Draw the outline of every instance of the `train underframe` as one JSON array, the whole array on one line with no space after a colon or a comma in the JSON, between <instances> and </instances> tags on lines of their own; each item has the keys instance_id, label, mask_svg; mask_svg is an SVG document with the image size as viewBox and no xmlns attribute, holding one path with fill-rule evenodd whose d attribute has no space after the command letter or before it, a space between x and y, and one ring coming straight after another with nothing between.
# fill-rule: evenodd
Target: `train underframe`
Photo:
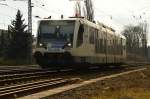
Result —
<instances>
[{"instance_id":1,"label":"train underframe","mask_svg":"<svg viewBox=\"0 0 150 99\"><path fill-rule=\"evenodd\" d=\"M40 52L36 52L34 55L35 58L37 63L43 68L52 68L57 69L58 68L62 68L66 66L70 67L73 62L73 58L70 53L67 52L63 53L47 53L41 54Z\"/></svg>"},{"instance_id":2,"label":"train underframe","mask_svg":"<svg viewBox=\"0 0 150 99\"><path fill-rule=\"evenodd\" d=\"M114 66L118 67L123 64L125 64L121 62L119 63L101 63L93 64L85 62L75 62L75 60L73 56L68 52L60 53L47 53L41 54L40 52L36 52L34 55L35 58L37 63L43 68L57 69L68 68L81 69L85 69L85 67L87 68L91 66L100 66L98 67L105 66Z\"/></svg>"}]
</instances>

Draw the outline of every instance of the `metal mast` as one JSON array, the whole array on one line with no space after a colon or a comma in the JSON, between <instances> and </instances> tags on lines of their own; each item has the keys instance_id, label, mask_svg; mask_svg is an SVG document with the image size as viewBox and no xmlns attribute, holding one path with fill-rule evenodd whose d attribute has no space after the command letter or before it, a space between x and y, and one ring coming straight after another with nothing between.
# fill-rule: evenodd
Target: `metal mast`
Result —
<instances>
[{"instance_id":1,"label":"metal mast","mask_svg":"<svg viewBox=\"0 0 150 99\"><path fill-rule=\"evenodd\" d=\"M76 1L75 10L75 16L77 17L81 17L81 6L80 1Z\"/></svg>"},{"instance_id":2,"label":"metal mast","mask_svg":"<svg viewBox=\"0 0 150 99\"><path fill-rule=\"evenodd\" d=\"M28 33L31 33L32 35L32 11L31 0L28 0Z\"/></svg>"},{"instance_id":3,"label":"metal mast","mask_svg":"<svg viewBox=\"0 0 150 99\"><path fill-rule=\"evenodd\" d=\"M85 0L85 4L86 8L87 19L90 21L94 21L94 13L93 4L92 0Z\"/></svg>"}]
</instances>

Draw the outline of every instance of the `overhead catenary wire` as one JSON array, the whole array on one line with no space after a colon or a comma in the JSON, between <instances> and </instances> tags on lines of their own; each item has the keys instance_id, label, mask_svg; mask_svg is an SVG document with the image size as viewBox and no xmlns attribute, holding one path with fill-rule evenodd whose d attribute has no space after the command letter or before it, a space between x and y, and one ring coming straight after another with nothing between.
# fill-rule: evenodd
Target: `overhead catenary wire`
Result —
<instances>
[{"instance_id":1,"label":"overhead catenary wire","mask_svg":"<svg viewBox=\"0 0 150 99\"><path fill-rule=\"evenodd\" d=\"M50 12L54 14L58 14L61 15L62 13L54 11L55 10L45 8L45 6L40 6L36 4L34 6L43 10L48 13Z\"/></svg>"},{"instance_id":2,"label":"overhead catenary wire","mask_svg":"<svg viewBox=\"0 0 150 99\"><path fill-rule=\"evenodd\" d=\"M93 7L96 9L94 10L98 10L94 13L98 14L95 16L99 16L102 17L102 15L105 16L107 16L109 20L115 21L117 23L121 25L124 25L119 21L115 18L115 17L110 14L107 13L103 11L98 9L99 8Z\"/></svg>"},{"instance_id":3,"label":"overhead catenary wire","mask_svg":"<svg viewBox=\"0 0 150 99\"><path fill-rule=\"evenodd\" d=\"M48 13L50 12L54 14L61 14L63 13L57 12L51 9L47 9L46 7L46 3L45 5L42 0L34 0L32 4L33 4L33 6L43 10L44 11ZM41 2L40 3L40 1L41 1Z\"/></svg>"}]
</instances>

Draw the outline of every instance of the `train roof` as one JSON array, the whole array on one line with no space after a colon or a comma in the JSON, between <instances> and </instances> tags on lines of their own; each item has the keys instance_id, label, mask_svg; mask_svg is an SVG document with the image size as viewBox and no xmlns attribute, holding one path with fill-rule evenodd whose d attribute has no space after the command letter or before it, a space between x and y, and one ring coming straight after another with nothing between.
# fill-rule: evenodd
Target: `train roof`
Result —
<instances>
[{"instance_id":1,"label":"train roof","mask_svg":"<svg viewBox=\"0 0 150 99\"><path fill-rule=\"evenodd\" d=\"M50 21L50 20L54 21L65 20L63 21L67 20L65 21L69 20L80 21L80 22L88 25L94 28L98 29L102 29L102 31L107 31L107 33L115 35L120 37L121 38L125 39L125 37L121 34L116 35L116 31L112 28L105 25L103 23L97 22L97 24L94 22L89 21L86 19L82 17L80 18L73 17L69 18L65 19L66 18L61 19L57 20L59 19L51 19L47 18L39 20L40 21Z\"/></svg>"},{"instance_id":2,"label":"train roof","mask_svg":"<svg viewBox=\"0 0 150 99\"><path fill-rule=\"evenodd\" d=\"M98 28L100 27L105 28L110 30L111 31L115 32L115 30L110 27L107 26L102 23L97 22L99 23L97 24L93 22L91 22L84 18L80 18L73 17L66 19L59 19L60 20L76 20L74 21L79 20L83 23L90 25L92 27L100 29ZM58 19L54 19L44 18L46 19L42 19L38 21L44 21L44 20L48 21L52 20L53 21L57 21Z\"/></svg>"}]
</instances>

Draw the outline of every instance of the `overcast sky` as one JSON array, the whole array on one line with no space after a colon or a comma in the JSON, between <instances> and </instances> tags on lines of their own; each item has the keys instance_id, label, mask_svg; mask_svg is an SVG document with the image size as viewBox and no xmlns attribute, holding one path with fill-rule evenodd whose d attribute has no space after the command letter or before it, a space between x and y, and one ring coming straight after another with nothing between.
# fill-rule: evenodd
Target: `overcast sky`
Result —
<instances>
[{"instance_id":1,"label":"overcast sky","mask_svg":"<svg viewBox=\"0 0 150 99\"><path fill-rule=\"evenodd\" d=\"M94 4L95 16L95 20L103 23L107 25L112 27L119 32L122 31L124 26L130 24L139 24L137 23L147 21L149 24L150 22L150 0L93 0ZM59 19L61 14L63 14L66 18L69 16L73 16L74 10L74 1L64 0L32 0L33 6L34 4L33 10L33 31L35 34L36 28L36 23L38 19L34 17L35 16L39 16L42 18L47 17L51 15L53 17L51 18ZM27 0L14 1L12 0L5 0L7 1L0 0L0 28L4 28L6 29L8 24L10 24L11 20L15 17L17 9L19 9L22 11L27 24ZM7 5L2 5L5 4ZM139 17L141 16L142 18Z\"/></svg>"}]
</instances>

